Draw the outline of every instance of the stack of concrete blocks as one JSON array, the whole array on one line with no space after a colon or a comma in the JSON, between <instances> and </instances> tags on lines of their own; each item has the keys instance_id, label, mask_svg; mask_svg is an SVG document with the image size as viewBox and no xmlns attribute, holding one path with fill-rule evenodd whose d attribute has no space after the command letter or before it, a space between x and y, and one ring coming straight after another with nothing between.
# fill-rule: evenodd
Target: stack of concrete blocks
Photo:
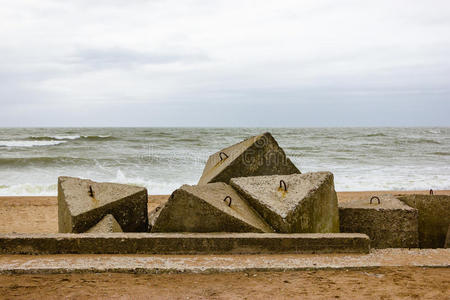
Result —
<instances>
[{"instance_id":1,"label":"stack of concrete blocks","mask_svg":"<svg viewBox=\"0 0 450 300\"><path fill-rule=\"evenodd\" d=\"M71 177L59 177L58 182L58 218L59 232L64 233L103 232L144 232L148 231L148 215L147 208L148 196L145 188L130 185L111 183L100 183L88 180Z\"/></svg>"},{"instance_id":2,"label":"stack of concrete blocks","mask_svg":"<svg viewBox=\"0 0 450 300\"><path fill-rule=\"evenodd\" d=\"M409 206L418 210L418 222L419 244L419 248L441 248L445 247L447 233L450 225L450 196L446 195L402 195L398 198Z\"/></svg>"},{"instance_id":3,"label":"stack of concrete blocks","mask_svg":"<svg viewBox=\"0 0 450 300\"><path fill-rule=\"evenodd\" d=\"M194 186L184 185L173 193L166 204L151 216L152 232L214 232L218 231L235 232L269 232L292 233L326 233L339 232L339 219L336 193L334 189L333 175L328 172L323 172L302 174L289 159L270 133L265 133L224 149L210 156L198 185ZM280 187L281 182L287 185Z\"/></svg>"},{"instance_id":4,"label":"stack of concrete blocks","mask_svg":"<svg viewBox=\"0 0 450 300\"><path fill-rule=\"evenodd\" d=\"M411 248L418 247L418 211L391 195L382 195L377 198L356 200L348 203L343 203L339 205L340 232L353 233L365 233L371 238L371 247L376 248Z\"/></svg>"}]
</instances>

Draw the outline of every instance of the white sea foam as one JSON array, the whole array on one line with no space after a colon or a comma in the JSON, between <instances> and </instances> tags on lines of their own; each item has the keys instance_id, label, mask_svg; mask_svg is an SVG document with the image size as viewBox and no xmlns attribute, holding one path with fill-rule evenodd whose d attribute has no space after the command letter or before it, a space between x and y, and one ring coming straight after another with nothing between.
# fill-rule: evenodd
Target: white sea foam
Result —
<instances>
[{"instance_id":1,"label":"white sea foam","mask_svg":"<svg viewBox=\"0 0 450 300\"><path fill-rule=\"evenodd\" d=\"M60 136L57 135L53 136L48 136L51 138L59 140L73 140L78 139L82 136L78 135L72 135Z\"/></svg>"},{"instance_id":2,"label":"white sea foam","mask_svg":"<svg viewBox=\"0 0 450 300\"><path fill-rule=\"evenodd\" d=\"M57 186L56 182L53 184L34 184L28 183L11 185L11 186L4 185L0 185L0 196L10 196L14 195L23 196L55 196L57 193Z\"/></svg>"},{"instance_id":3,"label":"white sea foam","mask_svg":"<svg viewBox=\"0 0 450 300\"><path fill-rule=\"evenodd\" d=\"M61 143L65 143L67 141L36 141L16 140L1 140L0 143L0 147L24 147L45 146L49 146L61 144Z\"/></svg>"}]
</instances>

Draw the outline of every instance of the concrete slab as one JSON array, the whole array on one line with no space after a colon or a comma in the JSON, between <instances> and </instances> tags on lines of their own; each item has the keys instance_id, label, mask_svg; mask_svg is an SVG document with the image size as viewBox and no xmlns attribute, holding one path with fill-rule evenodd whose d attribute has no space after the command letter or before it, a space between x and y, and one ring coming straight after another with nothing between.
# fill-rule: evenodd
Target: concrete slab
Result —
<instances>
[{"instance_id":1,"label":"concrete slab","mask_svg":"<svg viewBox=\"0 0 450 300\"><path fill-rule=\"evenodd\" d=\"M316 172L311 173L288 175L279 175L233 178L230 183L255 209L277 232L289 233L300 232L313 232L317 233L334 232L339 232L339 219L336 193L334 187L334 183L333 174L329 172ZM284 181L286 185L286 191L280 182Z\"/></svg>"},{"instance_id":2,"label":"concrete slab","mask_svg":"<svg viewBox=\"0 0 450 300\"><path fill-rule=\"evenodd\" d=\"M286 155L284 151L278 144L271 134L267 132L253 137L224 149L210 156L207 162L202 175L198 183L199 185L216 182L222 182L229 183L230 178L264 175L285 174L299 174L300 172L297 168Z\"/></svg>"},{"instance_id":3,"label":"concrete slab","mask_svg":"<svg viewBox=\"0 0 450 300\"><path fill-rule=\"evenodd\" d=\"M0 235L0 254L263 254L276 253L280 254L297 253L368 253L370 248L369 238L363 234L285 234L263 233L145 233L73 234L67 233L63 234L12 234Z\"/></svg>"},{"instance_id":4,"label":"concrete slab","mask_svg":"<svg viewBox=\"0 0 450 300\"><path fill-rule=\"evenodd\" d=\"M173 273L194 273L255 272L309 270L326 269L348 269L355 268L359 269L385 267L441 267L446 268L450 267L450 249L375 249L366 254L275 254L241 255L113 255L100 254L94 255L89 254L83 255L0 255L0 274L53 274L76 273L124 273L139 274L146 273L150 274Z\"/></svg>"},{"instance_id":5,"label":"concrete slab","mask_svg":"<svg viewBox=\"0 0 450 300\"><path fill-rule=\"evenodd\" d=\"M152 217L152 232L273 232L272 228L261 218L247 202L240 197L232 187L224 183L219 182L203 185L194 186L184 185L173 193L166 204Z\"/></svg>"},{"instance_id":6,"label":"concrete slab","mask_svg":"<svg viewBox=\"0 0 450 300\"><path fill-rule=\"evenodd\" d=\"M120 226L114 217L110 214L108 214L98 223L87 231L87 233L106 233L123 232L122 228Z\"/></svg>"},{"instance_id":7,"label":"concrete slab","mask_svg":"<svg viewBox=\"0 0 450 300\"><path fill-rule=\"evenodd\" d=\"M357 232L367 234L371 239L371 247L376 248L411 248L418 247L418 214L417 210L405 204L392 195L378 196L380 203L374 198L370 204L370 199L361 199L346 203L339 203L340 232Z\"/></svg>"},{"instance_id":8,"label":"concrete slab","mask_svg":"<svg viewBox=\"0 0 450 300\"><path fill-rule=\"evenodd\" d=\"M422 248L440 248L444 247L446 237L449 225L450 225L450 196L446 195L404 195L397 197L406 204L418 210L418 216L419 246Z\"/></svg>"},{"instance_id":9,"label":"concrete slab","mask_svg":"<svg viewBox=\"0 0 450 300\"><path fill-rule=\"evenodd\" d=\"M112 214L120 225L123 230L127 232L139 232L148 230L147 191L145 188L129 185L113 183L101 183L83 179L71 177L58 177L58 222L59 232L68 232L79 233L87 231L101 220L106 214Z\"/></svg>"}]
</instances>

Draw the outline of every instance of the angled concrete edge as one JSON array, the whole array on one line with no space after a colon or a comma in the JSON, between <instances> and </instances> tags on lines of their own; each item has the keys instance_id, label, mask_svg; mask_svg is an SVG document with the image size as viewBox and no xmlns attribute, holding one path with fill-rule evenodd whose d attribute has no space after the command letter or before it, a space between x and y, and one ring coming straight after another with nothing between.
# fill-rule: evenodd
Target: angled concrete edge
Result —
<instances>
[{"instance_id":1,"label":"angled concrete edge","mask_svg":"<svg viewBox=\"0 0 450 300\"><path fill-rule=\"evenodd\" d=\"M301 234L249 233L124 233L102 234L75 234L66 233L62 234L6 234L0 235L0 254L287 254L310 253L368 253L370 249L370 241L367 235L356 233Z\"/></svg>"}]
</instances>

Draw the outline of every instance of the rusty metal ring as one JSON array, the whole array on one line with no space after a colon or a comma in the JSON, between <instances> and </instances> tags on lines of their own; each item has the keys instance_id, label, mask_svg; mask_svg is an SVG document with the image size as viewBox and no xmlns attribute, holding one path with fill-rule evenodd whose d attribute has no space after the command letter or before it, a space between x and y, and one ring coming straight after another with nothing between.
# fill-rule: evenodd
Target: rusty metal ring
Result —
<instances>
[{"instance_id":1,"label":"rusty metal ring","mask_svg":"<svg viewBox=\"0 0 450 300\"><path fill-rule=\"evenodd\" d=\"M89 191L88 192L90 197L94 197L94 193L91 185L89 185Z\"/></svg>"},{"instance_id":2,"label":"rusty metal ring","mask_svg":"<svg viewBox=\"0 0 450 300\"><path fill-rule=\"evenodd\" d=\"M371 204L372 204L372 200L376 199L378 202L379 205L381 202L379 197L375 196L373 196L372 198L371 196L370 203Z\"/></svg>"},{"instance_id":3,"label":"rusty metal ring","mask_svg":"<svg viewBox=\"0 0 450 300\"><path fill-rule=\"evenodd\" d=\"M231 207L232 199L230 196L226 196L223 201L226 201L228 198L229 200L228 206Z\"/></svg>"},{"instance_id":4,"label":"rusty metal ring","mask_svg":"<svg viewBox=\"0 0 450 300\"><path fill-rule=\"evenodd\" d=\"M224 157L223 159L222 155L225 155L225 159L227 158L229 157L226 153L222 152L220 152L219 155L219 157L221 161L224 160Z\"/></svg>"},{"instance_id":5,"label":"rusty metal ring","mask_svg":"<svg viewBox=\"0 0 450 300\"><path fill-rule=\"evenodd\" d=\"M431 189L430 188L429 193L430 195L434 195L434 191Z\"/></svg>"},{"instance_id":6,"label":"rusty metal ring","mask_svg":"<svg viewBox=\"0 0 450 300\"><path fill-rule=\"evenodd\" d=\"M287 186L285 181L284 180L280 180L280 185L279 186L281 189L283 185L284 189L284 191L288 192L287 191Z\"/></svg>"}]
</instances>

